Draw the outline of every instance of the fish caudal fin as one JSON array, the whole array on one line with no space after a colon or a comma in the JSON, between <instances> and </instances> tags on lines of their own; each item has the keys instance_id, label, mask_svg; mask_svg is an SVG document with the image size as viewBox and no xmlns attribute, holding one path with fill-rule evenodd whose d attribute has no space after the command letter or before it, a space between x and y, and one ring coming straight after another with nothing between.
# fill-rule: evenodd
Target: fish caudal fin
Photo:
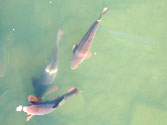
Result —
<instances>
[{"instance_id":1,"label":"fish caudal fin","mask_svg":"<svg viewBox=\"0 0 167 125\"><path fill-rule=\"evenodd\" d=\"M78 89L77 88L73 88L69 90L64 96L64 98L67 98L73 95L79 94L78 93Z\"/></svg>"},{"instance_id":2,"label":"fish caudal fin","mask_svg":"<svg viewBox=\"0 0 167 125\"><path fill-rule=\"evenodd\" d=\"M105 7L101 13L97 21L99 21L100 23L102 16L110 9L107 7Z\"/></svg>"},{"instance_id":3,"label":"fish caudal fin","mask_svg":"<svg viewBox=\"0 0 167 125\"><path fill-rule=\"evenodd\" d=\"M57 42L59 42L61 38L61 37L63 34L63 30L59 29L57 35Z\"/></svg>"},{"instance_id":4,"label":"fish caudal fin","mask_svg":"<svg viewBox=\"0 0 167 125\"><path fill-rule=\"evenodd\" d=\"M77 88L73 88L67 91L69 92L66 93L78 93L78 89Z\"/></svg>"},{"instance_id":5,"label":"fish caudal fin","mask_svg":"<svg viewBox=\"0 0 167 125\"><path fill-rule=\"evenodd\" d=\"M42 102L42 98L38 98L34 96L29 95L31 96L28 97L28 101L32 103L38 103Z\"/></svg>"},{"instance_id":6,"label":"fish caudal fin","mask_svg":"<svg viewBox=\"0 0 167 125\"><path fill-rule=\"evenodd\" d=\"M102 12L103 16L109 9L108 7L105 7Z\"/></svg>"},{"instance_id":7,"label":"fish caudal fin","mask_svg":"<svg viewBox=\"0 0 167 125\"><path fill-rule=\"evenodd\" d=\"M66 102L64 101L67 101L70 97L75 95L78 94L78 90L75 88L70 89L66 94L65 94L57 99L56 98L56 102L54 106L52 107L54 108L58 108L56 107L60 106Z\"/></svg>"}]
</instances>

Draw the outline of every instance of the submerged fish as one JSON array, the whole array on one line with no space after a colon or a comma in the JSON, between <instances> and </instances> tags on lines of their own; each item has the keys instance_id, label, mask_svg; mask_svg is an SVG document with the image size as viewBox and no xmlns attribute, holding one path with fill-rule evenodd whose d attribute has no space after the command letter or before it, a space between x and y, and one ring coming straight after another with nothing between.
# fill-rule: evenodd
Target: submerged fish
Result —
<instances>
[{"instance_id":1,"label":"submerged fish","mask_svg":"<svg viewBox=\"0 0 167 125\"><path fill-rule=\"evenodd\" d=\"M61 30L59 30L57 36L56 44L55 48L53 52L53 55L50 62L49 63L46 67L44 71L41 75L39 79L38 78L34 78L33 77L32 82L34 89L34 95L36 96L29 96L28 100L31 102L35 103L35 102L37 103L42 101L42 97L47 93L53 92L57 90L57 88L53 83L54 80L58 69L57 70L58 64L58 50L59 42L63 33L63 31Z\"/></svg>"},{"instance_id":2,"label":"submerged fish","mask_svg":"<svg viewBox=\"0 0 167 125\"><path fill-rule=\"evenodd\" d=\"M6 55L5 48L0 48L0 77L3 77L5 75L6 69Z\"/></svg>"},{"instance_id":3,"label":"submerged fish","mask_svg":"<svg viewBox=\"0 0 167 125\"><path fill-rule=\"evenodd\" d=\"M71 88L73 89L70 89L67 93L62 96L57 98L57 99L50 101L45 101L38 103L33 103L29 105L23 107L23 111L27 113L28 117L27 115L27 121L28 121L35 115L44 115L49 113L53 111L60 106L72 96L77 94L78 92L79 91L75 88ZM21 108L20 112L22 109L22 106L19 106L18 108Z\"/></svg>"},{"instance_id":4,"label":"submerged fish","mask_svg":"<svg viewBox=\"0 0 167 125\"><path fill-rule=\"evenodd\" d=\"M72 59L71 66L72 69L76 69L80 63L84 62L83 61L91 56L91 52L90 54L89 50L91 46L95 35L98 28L99 24L101 21L102 17L108 10L108 8L104 8L99 17L93 24L85 35L80 42L79 45L73 45L73 55Z\"/></svg>"}]
</instances>

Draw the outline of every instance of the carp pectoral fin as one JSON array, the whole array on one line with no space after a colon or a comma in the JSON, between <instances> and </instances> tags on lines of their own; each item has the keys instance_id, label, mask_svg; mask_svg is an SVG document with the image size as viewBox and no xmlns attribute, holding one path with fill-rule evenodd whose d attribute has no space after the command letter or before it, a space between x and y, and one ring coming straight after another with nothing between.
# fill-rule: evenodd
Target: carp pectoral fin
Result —
<instances>
[{"instance_id":1,"label":"carp pectoral fin","mask_svg":"<svg viewBox=\"0 0 167 125\"><path fill-rule=\"evenodd\" d=\"M27 121L28 121L34 116L30 114L29 114L27 117Z\"/></svg>"},{"instance_id":2,"label":"carp pectoral fin","mask_svg":"<svg viewBox=\"0 0 167 125\"><path fill-rule=\"evenodd\" d=\"M72 48L73 52L74 53L77 47L77 44L74 44Z\"/></svg>"},{"instance_id":3,"label":"carp pectoral fin","mask_svg":"<svg viewBox=\"0 0 167 125\"><path fill-rule=\"evenodd\" d=\"M75 43L72 48L73 51L77 46Z\"/></svg>"},{"instance_id":4,"label":"carp pectoral fin","mask_svg":"<svg viewBox=\"0 0 167 125\"><path fill-rule=\"evenodd\" d=\"M51 85L47 92L45 93L48 94L49 94L57 91L58 89L59 88L55 85Z\"/></svg>"},{"instance_id":5,"label":"carp pectoral fin","mask_svg":"<svg viewBox=\"0 0 167 125\"><path fill-rule=\"evenodd\" d=\"M33 77L32 80L32 84L34 88L35 88L38 81L38 78Z\"/></svg>"},{"instance_id":6,"label":"carp pectoral fin","mask_svg":"<svg viewBox=\"0 0 167 125\"><path fill-rule=\"evenodd\" d=\"M86 60L87 59L91 56L91 52L89 51L86 56Z\"/></svg>"},{"instance_id":7,"label":"carp pectoral fin","mask_svg":"<svg viewBox=\"0 0 167 125\"><path fill-rule=\"evenodd\" d=\"M34 96L29 96L28 99L29 102L33 103L33 104L42 102L42 98L38 98Z\"/></svg>"}]
</instances>

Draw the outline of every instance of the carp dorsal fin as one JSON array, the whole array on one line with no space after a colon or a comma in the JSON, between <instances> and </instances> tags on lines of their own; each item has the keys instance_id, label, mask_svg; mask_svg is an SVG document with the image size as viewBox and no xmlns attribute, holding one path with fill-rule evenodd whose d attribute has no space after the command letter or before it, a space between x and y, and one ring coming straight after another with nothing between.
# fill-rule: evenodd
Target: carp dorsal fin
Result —
<instances>
[{"instance_id":1,"label":"carp dorsal fin","mask_svg":"<svg viewBox=\"0 0 167 125\"><path fill-rule=\"evenodd\" d=\"M86 60L87 59L91 56L91 52L89 50L86 56Z\"/></svg>"},{"instance_id":2,"label":"carp dorsal fin","mask_svg":"<svg viewBox=\"0 0 167 125\"><path fill-rule=\"evenodd\" d=\"M73 52L73 54L78 46L77 44L74 44L72 48Z\"/></svg>"},{"instance_id":3,"label":"carp dorsal fin","mask_svg":"<svg viewBox=\"0 0 167 125\"><path fill-rule=\"evenodd\" d=\"M47 91L46 94L47 95L51 93L56 92L58 89L59 88L55 85L51 85Z\"/></svg>"},{"instance_id":4,"label":"carp dorsal fin","mask_svg":"<svg viewBox=\"0 0 167 125\"><path fill-rule=\"evenodd\" d=\"M32 77L32 84L35 89L36 87L36 86L38 82L38 78L34 77Z\"/></svg>"}]
</instances>

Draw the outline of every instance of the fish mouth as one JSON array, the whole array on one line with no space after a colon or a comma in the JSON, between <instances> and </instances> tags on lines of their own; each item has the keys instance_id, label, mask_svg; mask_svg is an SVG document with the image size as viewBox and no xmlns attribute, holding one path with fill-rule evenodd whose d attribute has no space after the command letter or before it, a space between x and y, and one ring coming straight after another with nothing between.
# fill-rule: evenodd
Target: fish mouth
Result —
<instances>
[{"instance_id":1,"label":"fish mouth","mask_svg":"<svg viewBox=\"0 0 167 125\"><path fill-rule=\"evenodd\" d=\"M25 107L23 107L23 111L26 112L27 112L27 108Z\"/></svg>"},{"instance_id":2,"label":"fish mouth","mask_svg":"<svg viewBox=\"0 0 167 125\"><path fill-rule=\"evenodd\" d=\"M75 67L71 66L71 70L72 68L73 70L77 68L78 67Z\"/></svg>"},{"instance_id":3,"label":"fish mouth","mask_svg":"<svg viewBox=\"0 0 167 125\"><path fill-rule=\"evenodd\" d=\"M40 98L33 96L30 95L28 98L28 101L32 103L38 103L42 102L42 98Z\"/></svg>"}]
</instances>

